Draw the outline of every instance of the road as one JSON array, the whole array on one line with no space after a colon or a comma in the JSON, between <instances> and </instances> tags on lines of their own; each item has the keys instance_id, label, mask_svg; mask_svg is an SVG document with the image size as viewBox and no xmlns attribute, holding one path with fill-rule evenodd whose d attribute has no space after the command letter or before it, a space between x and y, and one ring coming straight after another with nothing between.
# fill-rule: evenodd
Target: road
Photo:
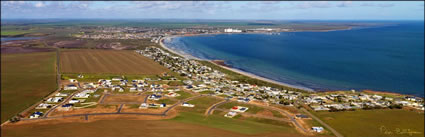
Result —
<instances>
[{"instance_id":1,"label":"road","mask_svg":"<svg viewBox=\"0 0 425 137\"><path fill-rule=\"evenodd\" d=\"M330 126L321 120L317 117L306 110L307 109L301 108L300 110L304 112L314 119L315 120L317 121L326 128L332 132L335 136L339 137L343 137L343 135L338 132Z\"/></svg>"},{"instance_id":2,"label":"road","mask_svg":"<svg viewBox=\"0 0 425 137\"><path fill-rule=\"evenodd\" d=\"M207 109L205 113L205 115L208 115L206 116L210 115L211 115L211 114L216 108L217 107L225 103L229 102L229 100L224 100L219 102L215 104L214 104Z\"/></svg>"},{"instance_id":3,"label":"road","mask_svg":"<svg viewBox=\"0 0 425 137\"><path fill-rule=\"evenodd\" d=\"M33 120L48 119L55 119L64 118L75 117L79 117L84 116L86 120L88 120L88 116L101 115L141 115L160 116L166 116L169 111L179 105L183 103L197 98L206 95L200 95L196 96L193 96L178 102L171 106L167 108L164 112L160 113L151 113L133 112L121 112L123 105L122 103L116 112L104 113L95 113L77 114L70 115L56 116L48 116L46 112L46 115L40 118L31 119L27 118L20 119L23 121ZM50 109L53 110L55 109Z\"/></svg>"}]
</instances>

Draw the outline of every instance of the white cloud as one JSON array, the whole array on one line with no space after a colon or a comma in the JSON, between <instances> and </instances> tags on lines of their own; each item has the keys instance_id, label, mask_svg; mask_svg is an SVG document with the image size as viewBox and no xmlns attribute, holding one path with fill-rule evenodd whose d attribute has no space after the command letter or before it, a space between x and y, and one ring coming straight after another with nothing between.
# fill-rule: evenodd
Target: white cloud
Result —
<instances>
[{"instance_id":1,"label":"white cloud","mask_svg":"<svg viewBox=\"0 0 425 137\"><path fill-rule=\"evenodd\" d=\"M304 2L297 4L295 4L295 8L301 9L316 8L329 8L334 6L330 3L326 1L307 1L309 2Z\"/></svg>"},{"instance_id":2,"label":"white cloud","mask_svg":"<svg viewBox=\"0 0 425 137\"><path fill-rule=\"evenodd\" d=\"M352 2L353 1L343 1L345 2L341 2L341 3L336 6L338 7L350 7L354 6Z\"/></svg>"},{"instance_id":3,"label":"white cloud","mask_svg":"<svg viewBox=\"0 0 425 137\"><path fill-rule=\"evenodd\" d=\"M372 7L391 7L396 6L392 3L364 3L359 6Z\"/></svg>"},{"instance_id":4,"label":"white cloud","mask_svg":"<svg viewBox=\"0 0 425 137\"><path fill-rule=\"evenodd\" d=\"M42 2L38 2L33 5L38 8L47 6Z\"/></svg>"}]
</instances>

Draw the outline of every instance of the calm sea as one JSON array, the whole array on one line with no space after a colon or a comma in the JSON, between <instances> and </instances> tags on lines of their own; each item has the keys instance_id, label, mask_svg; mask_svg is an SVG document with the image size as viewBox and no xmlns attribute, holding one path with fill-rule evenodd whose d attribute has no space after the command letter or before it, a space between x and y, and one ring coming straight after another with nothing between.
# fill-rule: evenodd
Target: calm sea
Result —
<instances>
[{"instance_id":1,"label":"calm sea","mask_svg":"<svg viewBox=\"0 0 425 137\"><path fill-rule=\"evenodd\" d=\"M1 37L1 42L4 42L16 40L26 40L35 39L39 39L42 37Z\"/></svg>"},{"instance_id":2,"label":"calm sea","mask_svg":"<svg viewBox=\"0 0 425 137\"><path fill-rule=\"evenodd\" d=\"M424 21L420 22L401 22L394 26L386 26L339 31L321 32L284 32L279 35L255 34L230 34L210 35L186 37L179 37L165 41L167 46L178 49L199 58L225 60L225 63L235 68L264 77L293 85L301 86L314 89L319 91L328 90L370 89L372 90L387 91L410 94L424 97Z\"/></svg>"}]
</instances>

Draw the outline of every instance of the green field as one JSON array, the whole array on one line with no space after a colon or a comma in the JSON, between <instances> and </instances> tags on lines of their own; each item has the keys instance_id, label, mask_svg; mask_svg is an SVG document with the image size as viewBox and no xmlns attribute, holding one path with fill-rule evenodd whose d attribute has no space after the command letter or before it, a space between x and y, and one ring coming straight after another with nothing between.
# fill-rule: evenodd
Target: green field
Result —
<instances>
[{"instance_id":1,"label":"green field","mask_svg":"<svg viewBox=\"0 0 425 137\"><path fill-rule=\"evenodd\" d=\"M26 34L31 32L32 31L22 30L2 30L1 32L1 36L13 36Z\"/></svg>"},{"instance_id":2,"label":"green field","mask_svg":"<svg viewBox=\"0 0 425 137\"><path fill-rule=\"evenodd\" d=\"M401 131L405 131L409 130L413 132L418 132L411 135L413 137L424 136L424 114L416 112L404 110L356 110L358 111L336 112L315 112L314 114L346 137L382 137L386 136L390 137L401 136L410 136L408 133L403 133L397 132L398 128Z\"/></svg>"},{"instance_id":3,"label":"green field","mask_svg":"<svg viewBox=\"0 0 425 137\"><path fill-rule=\"evenodd\" d=\"M255 122L250 120L244 120L232 119L221 116L213 115L206 117L201 114L194 113L188 112L183 112L178 115L178 116L170 120L186 123L197 124L210 127L215 128L221 129L244 134L259 134L275 132L280 133L293 134L297 134L297 133L294 128L290 126L287 124L281 124L277 125L274 123L275 124L270 124L262 123L265 121L258 119L259 122Z\"/></svg>"},{"instance_id":4,"label":"green field","mask_svg":"<svg viewBox=\"0 0 425 137\"><path fill-rule=\"evenodd\" d=\"M55 71L56 53L54 52L42 52L38 53L12 54L1 54L1 59L1 119L2 123L35 103L39 101L45 96L52 92L56 89L56 69Z\"/></svg>"},{"instance_id":5,"label":"green field","mask_svg":"<svg viewBox=\"0 0 425 137\"><path fill-rule=\"evenodd\" d=\"M249 113L256 114L256 113L264 110L264 108L248 104L244 103L242 103L233 101L231 102L230 102L223 104L217 107L219 108L226 109L230 109L235 106L239 106L248 107L248 110L245 112Z\"/></svg>"},{"instance_id":6,"label":"green field","mask_svg":"<svg viewBox=\"0 0 425 137\"><path fill-rule=\"evenodd\" d=\"M187 102L196 106L192 108L187 108L181 107L180 109L184 111L190 112L194 112L204 114L207 109L208 108L212 105L220 101L221 101L221 99L213 97L205 96L207 97L200 97L190 101Z\"/></svg>"},{"instance_id":7,"label":"green field","mask_svg":"<svg viewBox=\"0 0 425 137\"><path fill-rule=\"evenodd\" d=\"M180 96L174 97L179 100L180 100L188 98L192 96L191 94L183 91L177 91L176 93L180 94Z\"/></svg>"}]
</instances>

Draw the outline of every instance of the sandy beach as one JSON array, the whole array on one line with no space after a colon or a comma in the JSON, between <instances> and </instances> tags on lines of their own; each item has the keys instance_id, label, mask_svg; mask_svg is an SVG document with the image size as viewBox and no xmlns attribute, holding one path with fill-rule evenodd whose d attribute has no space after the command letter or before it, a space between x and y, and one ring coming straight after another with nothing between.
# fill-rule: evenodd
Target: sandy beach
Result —
<instances>
[{"instance_id":1,"label":"sandy beach","mask_svg":"<svg viewBox=\"0 0 425 137\"><path fill-rule=\"evenodd\" d=\"M251 78L257 79L271 83L283 86L295 88L304 90L314 92L314 90L309 88L297 86L291 85L286 83L280 82L263 77L237 69L228 67L221 65L216 64L216 63L211 60L205 60L220 67L237 73L247 76ZM160 46L168 51L181 56L188 59L203 60L205 59L200 59L193 56L185 53L182 51L175 51L175 50L168 47L163 43L163 40L166 39L171 38L178 37L180 36L168 36L170 37L165 37L160 40Z\"/></svg>"}]
</instances>

